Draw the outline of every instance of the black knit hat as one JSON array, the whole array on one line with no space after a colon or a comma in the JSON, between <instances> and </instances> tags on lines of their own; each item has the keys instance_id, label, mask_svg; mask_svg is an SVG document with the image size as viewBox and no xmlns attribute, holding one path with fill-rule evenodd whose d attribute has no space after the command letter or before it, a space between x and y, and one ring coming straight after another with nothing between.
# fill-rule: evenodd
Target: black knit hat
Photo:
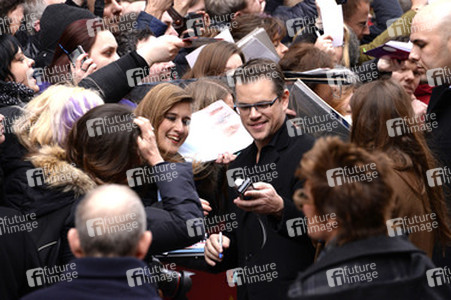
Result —
<instances>
[{"instance_id":1,"label":"black knit hat","mask_svg":"<svg viewBox=\"0 0 451 300\"><path fill-rule=\"evenodd\" d=\"M96 17L89 10L63 4L48 5L40 19L40 27L41 29L39 33L41 50L36 59L36 67L43 67L48 65L52 62L53 55L59 39L66 28L69 25L75 21L82 19L92 19Z\"/></svg>"}]
</instances>

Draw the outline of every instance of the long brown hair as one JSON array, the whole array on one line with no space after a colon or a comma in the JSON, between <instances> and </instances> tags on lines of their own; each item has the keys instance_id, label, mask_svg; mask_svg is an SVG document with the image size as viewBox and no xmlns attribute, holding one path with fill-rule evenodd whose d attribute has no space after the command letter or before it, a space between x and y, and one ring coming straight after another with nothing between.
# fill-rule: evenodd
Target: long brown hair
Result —
<instances>
[{"instance_id":1,"label":"long brown hair","mask_svg":"<svg viewBox=\"0 0 451 300\"><path fill-rule=\"evenodd\" d=\"M193 98L183 89L175 85L168 83L162 83L151 89L144 97L135 110L136 116L141 116L147 118L155 129L156 133L159 127L168 111L177 104L184 102L193 103ZM181 161L177 157L173 157L163 152L160 148L160 153L165 161ZM157 135L157 144L159 143Z\"/></svg>"},{"instance_id":2,"label":"long brown hair","mask_svg":"<svg viewBox=\"0 0 451 300\"><path fill-rule=\"evenodd\" d=\"M73 163L82 170L98 184L112 183L125 184L127 181L126 172L131 169L141 166L143 161L140 157L136 140L139 135L139 130L133 124L133 117L132 110L124 105L116 104L104 104L96 107L90 110L76 122L68 136L67 143L65 149L68 162ZM103 123L108 127L108 120L117 120L114 125L118 128L126 129L128 130L117 130L110 133L106 131L99 135L91 133L89 127L93 120L104 120Z\"/></svg>"},{"instance_id":3,"label":"long brown hair","mask_svg":"<svg viewBox=\"0 0 451 300\"><path fill-rule=\"evenodd\" d=\"M186 73L183 77L184 79L188 79L212 76L220 76L224 74L227 62L230 57L235 54L239 54L244 64L245 60L244 54L241 51L235 44L224 41L220 41L208 45L201 51L197 60L192 69Z\"/></svg>"},{"instance_id":4,"label":"long brown hair","mask_svg":"<svg viewBox=\"0 0 451 300\"><path fill-rule=\"evenodd\" d=\"M400 171L412 170L417 177L421 179L430 203L423 203L425 207L430 206L431 210L437 215L439 225L436 238L444 245L451 240L451 232L448 225L448 217L442 189L430 187L427 183L427 170L436 168L437 163L430 149L427 144L423 133L416 130L412 126L418 126L418 123L407 122L403 125L411 129L400 135L390 136L387 126L387 121L398 118L416 120L411 104L411 99L402 87L393 80L379 80L360 86L350 100L353 124L351 132L351 141L370 151L379 150L388 154L394 164L394 168Z\"/></svg>"},{"instance_id":5,"label":"long brown hair","mask_svg":"<svg viewBox=\"0 0 451 300\"><path fill-rule=\"evenodd\" d=\"M194 112L202 109L206 107L214 102L218 100L224 100L229 94L233 96L233 91L224 83L218 79L208 78L201 78L196 81L191 83L185 87L185 91L192 96L194 100L193 109Z\"/></svg>"}]
</instances>

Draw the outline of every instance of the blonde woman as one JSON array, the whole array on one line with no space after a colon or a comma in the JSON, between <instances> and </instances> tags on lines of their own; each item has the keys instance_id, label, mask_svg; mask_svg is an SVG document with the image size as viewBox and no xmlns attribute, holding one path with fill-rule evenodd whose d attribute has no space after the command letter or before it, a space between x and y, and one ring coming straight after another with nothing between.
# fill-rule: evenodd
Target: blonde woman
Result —
<instances>
[{"instance_id":1,"label":"blonde woman","mask_svg":"<svg viewBox=\"0 0 451 300\"><path fill-rule=\"evenodd\" d=\"M17 108L14 119L11 128L7 128L8 136L7 140L2 146L1 165L3 169L5 182L4 197L6 204L24 213L34 212L40 207L46 206L51 199L44 190L52 187L57 187L63 190L66 189L65 182L73 178L61 175L70 172L70 168L61 166L58 162L66 153L61 149L65 142L67 135L75 121L92 108L104 103L97 93L83 88L59 85L51 87L41 94L33 99L22 108ZM31 157L40 156L38 160L30 162ZM56 201L61 204L63 199Z\"/></svg>"}]
</instances>

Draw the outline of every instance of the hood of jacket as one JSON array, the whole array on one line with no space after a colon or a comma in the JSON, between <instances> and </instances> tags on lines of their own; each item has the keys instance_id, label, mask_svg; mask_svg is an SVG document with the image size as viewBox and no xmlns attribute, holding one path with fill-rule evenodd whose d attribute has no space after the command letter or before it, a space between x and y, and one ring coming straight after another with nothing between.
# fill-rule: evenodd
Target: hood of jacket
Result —
<instances>
[{"instance_id":1,"label":"hood of jacket","mask_svg":"<svg viewBox=\"0 0 451 300\"><path fill-rule=\"evenodd\" d=\"M65 150L58 146L44 146L37 152L30 154L27 158L37 169L39 168L42 170L37 170L39 176L43 175L47 188L53 189L55 188L59 189L63 192L73 192L78 197L83 195L95 188L97 185L88 175L71 163L67 162Z\"/></svg>"}]
</instances>

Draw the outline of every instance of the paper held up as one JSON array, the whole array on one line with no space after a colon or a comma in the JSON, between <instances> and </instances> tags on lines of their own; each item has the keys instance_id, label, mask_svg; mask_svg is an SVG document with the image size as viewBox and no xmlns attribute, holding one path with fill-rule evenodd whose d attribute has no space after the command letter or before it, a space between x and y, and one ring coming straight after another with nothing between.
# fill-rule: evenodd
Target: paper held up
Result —
<instances>
[{"instance_id":1,"label":"paper held up","mask_svg":"<svg viewBox=\"0 0 451 300\"><path fill-rule=\"evenodd\" d=\"M337 4L335 0L317 0L317 3L320 8L321 12L322 24L323 22L324 35L330 35L333 39L332 44L335 48L343 45L344 28L343 14L342 10L342 6Z\"/></svg>"},{"instance_id":2,"label":"paper held up","mask_svg":"<svg viewBox=\"0 0 451 300\"><path fill-rule=\"evenodd\" d=\"M253 139L243 126L240 117L228 106L222 100L218 100L205 108L192 114L190 132L184 144L180 147L179 152L186 160L190 161L195 160L204 162L216 160L220 154L227 152L232 153L242 150L252 143Z\"/></svg>"}]
</instances>

